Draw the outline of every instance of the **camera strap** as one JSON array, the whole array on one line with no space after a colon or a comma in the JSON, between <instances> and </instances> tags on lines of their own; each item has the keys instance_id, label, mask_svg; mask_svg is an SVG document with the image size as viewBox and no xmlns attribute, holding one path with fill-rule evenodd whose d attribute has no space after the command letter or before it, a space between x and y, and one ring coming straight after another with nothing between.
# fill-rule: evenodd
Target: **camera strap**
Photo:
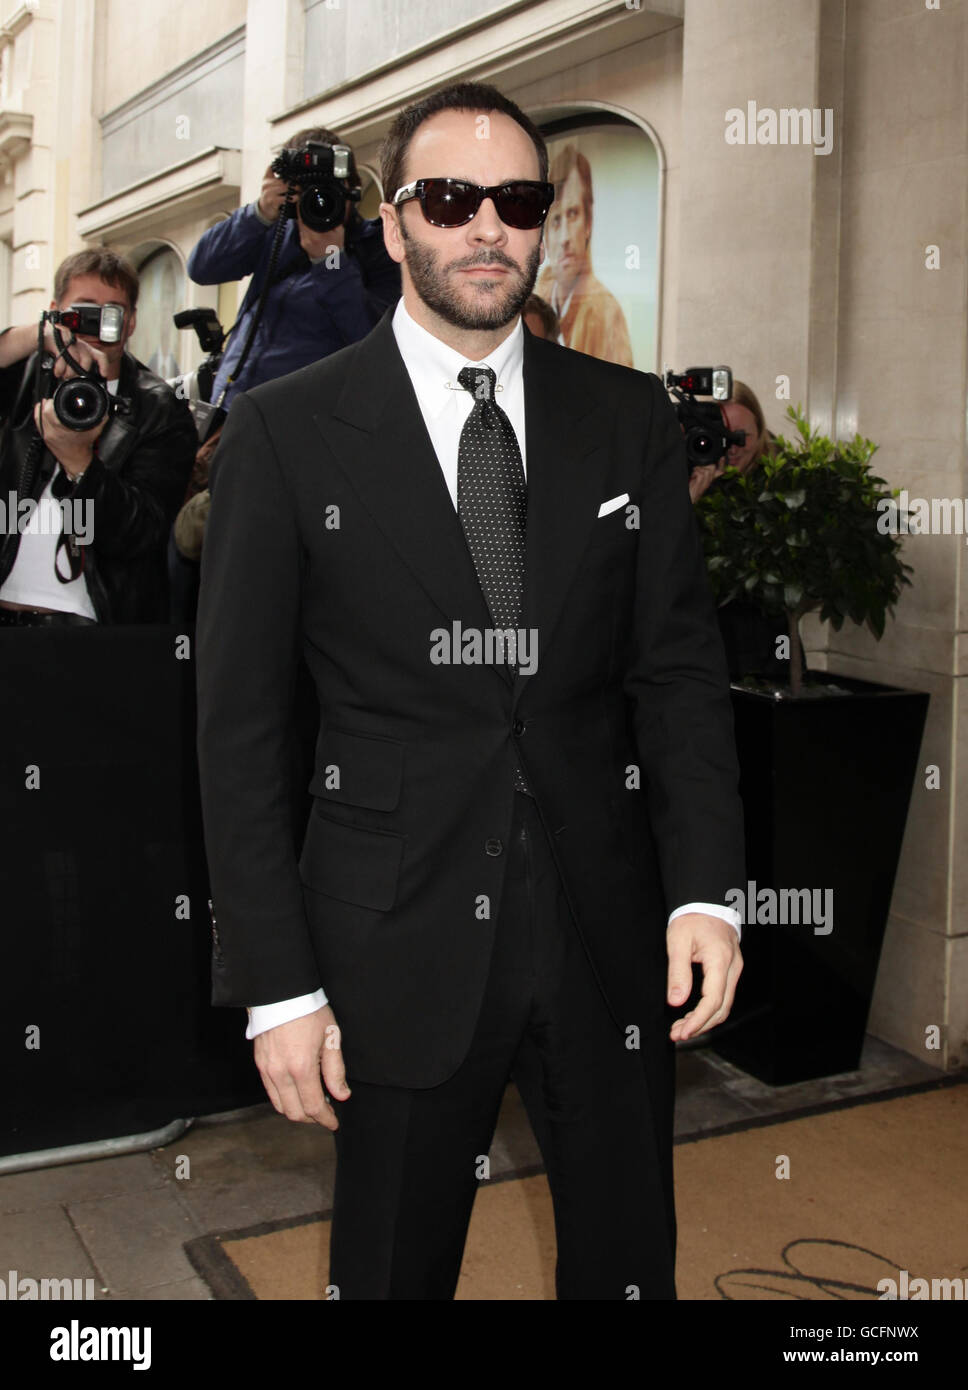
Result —
<instances>
[{"instance_id":1,"label":"camera strap","mask_svg":"<svg viewBox=\"0 0 968 1390\"><path fill-rule=\"evenodd\" d=\"M274 283L274 273L281 249L289 207L295 196L295 187L289 184L285 199L279 210L265 277L254 312L248 335L239 358L228 377L218 399L214 404L218 408L222 407L227 391L239 378L247 360L264 313L267 296Z\"/></svg>"},{"instance_id":2,"label":"camera strap","mask_svg":"<svg viewBox=\"0 0 968 1390\"><path fill-rule=\"evenodd\" d=\"M300 247L290 262L276 273L271 282L270 290L300 271L309 268L312 264L305 252ZM250 284L236 317L235 321L225 333L226 343L240 326L243 318L253 303L257 300L261 290L255 291L254 286Z\"/></svg>"},{"instance_id":3,"label":"camera strap","mask_svg":"<svg viewBox=\"0 0 968 1390\"><path fill-rule=\"evenodd\" d=\"M69 343L65 343L58 325L52 325L53 336L59 349L58 356L63 358L81 379L100 378L101 374L96 365L93 369L84 369L71 355L68 348L76 342L76 336L72 333Z\"/></svg>"}]
</instances>

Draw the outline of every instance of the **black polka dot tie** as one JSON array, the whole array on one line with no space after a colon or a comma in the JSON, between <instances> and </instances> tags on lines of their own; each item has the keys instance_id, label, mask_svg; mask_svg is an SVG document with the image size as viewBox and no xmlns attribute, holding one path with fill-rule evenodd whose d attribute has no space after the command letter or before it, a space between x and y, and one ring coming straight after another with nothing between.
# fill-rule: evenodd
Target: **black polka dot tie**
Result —
<instances>
[{"instance_id":1,"label":"black polka dot tie","mask_svg":"<svg viewBox=\"0 0 968 1390\"><path fill-rule=\"evenodd\" d=\"M527 507L527 488L519 445L511 421L494 399L496 379L493 369L485 366L466 366L458 373L458 382L474 397L474 406L463 427L458 449L458 515L494 628L517 630L520 622L524 579ZM517 790L529 792L520 768L515 768L514 784Z\"/></svg>"}]
</instances>

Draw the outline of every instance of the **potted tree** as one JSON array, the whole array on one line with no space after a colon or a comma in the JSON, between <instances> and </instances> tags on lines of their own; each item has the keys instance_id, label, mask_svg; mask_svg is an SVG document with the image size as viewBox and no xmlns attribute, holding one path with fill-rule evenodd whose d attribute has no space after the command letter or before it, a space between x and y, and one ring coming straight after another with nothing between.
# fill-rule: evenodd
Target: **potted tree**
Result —
<instances>
[{"instance_id":1,"label":"potted tree","mask_svg":"<svg viewBox=\"0 0 968 1390\"><path fill-rule=\"evenodd\" d=\"M870 466L876 446L864 438L838 443L812 430L800 410L787 410L798 437L776 439L774 452L747 474L730 469L697 504L711 584L720 605L743 600L774 620L785 615L786 635L777 637L777 655L788 661L788 679L772 681L750 673L733 684L733 702L746 824L748 881L731 896L743 919L746 968L735 1015L716 1036L716 1051L762 1079L778 1085L855 1069L859 1062L928 704L927 694L802 669L799 621L811 609L839 630L846 618L868 625L878 639L908 579L897 530L881 520L895 497Z\"/></svg>"}]
</instances>

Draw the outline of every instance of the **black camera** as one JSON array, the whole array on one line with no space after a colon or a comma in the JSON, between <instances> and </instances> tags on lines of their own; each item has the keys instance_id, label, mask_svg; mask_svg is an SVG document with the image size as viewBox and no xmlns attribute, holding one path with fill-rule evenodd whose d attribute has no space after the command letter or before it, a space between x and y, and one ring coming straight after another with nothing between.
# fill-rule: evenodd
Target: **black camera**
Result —
<instances>
[{"instance_id":1,"label":"black camera","mask_svg":"<svg viewBox=\"0 0 968 1390\"><path fill-rule=\"evenodd\" d=\"M214 309L208 308L195 308L176 312L173 317L174 326L180 330L193 329L197 336L200 346L207 356L196 372L198 396L203 401L210 401L213 384L221 363L226 334Z\"/></svg>"},{"instance_id":2,"label":"black camera","mask_svg":"<svg viewBox=\"0 0 968 1390\"><path fill-rule=\"evenodd\" d=\"M346 200L359 201L361 189L349 186L351 153L349 146L310 142L303 148L282 150L273 162L272 171L278 178L302 190L297 204L287 203L288 216L295 217L297 210L306 226L317 232L327 231L344 222Z\"/></svg>"},{"instance_id":3,"label":"black camera","mask_svg":"<svg viewBox=\"0 0 968 1390\"><path fill-rule=\"evenodd\" d=\"M109 414L117 408L118 402L108 391L105 381L96 365L84 369L70 354L60 330L61 325L75 333L79 332L99 337L103 342L119 342L122 335L124 310L119 306L106 305L102 306L72 306L66 311L46 311L40 319L40 335L46 322L51 322L59 353L76 374L58 381L53 370L56 357L44 350L38 360L38 381L35 393L38 400L51 396L56 417L65 428L80 432L95 428Z\"/></svg>"},{"instance_id":4,"label":"black camera","mask_svg":"<svg viewBox=\"0 0 968 1390\"><path fill-rule=\"evenodd\" d=\"M224 420L226 412L211 403L212 391L222 359L226 334L214 309L200 307L177 312L172 316L175 327L181 330L193 329L206 358L193 373L187 373L169 382L180 398L186 399L194 419L200 442L204 442Z\"/></svg>"},{"instance_id":5,"label":"black camera","mask_svg":"<svg viewBox=\"0 0 968 1390\"><path fill-rule=\"evenodd\" d=\"M745 432L728 430L720 405L731 398L733 384L731 371L727 366L690 368L683 373L665 372L664 385L675 396L677 416L685 437L687 458L690 472L697 467L716 463L725 456L732 445L742 446L746 441ZM709 402L698 401L697 396L713 397Z\"/></svg>"}]
</instances>

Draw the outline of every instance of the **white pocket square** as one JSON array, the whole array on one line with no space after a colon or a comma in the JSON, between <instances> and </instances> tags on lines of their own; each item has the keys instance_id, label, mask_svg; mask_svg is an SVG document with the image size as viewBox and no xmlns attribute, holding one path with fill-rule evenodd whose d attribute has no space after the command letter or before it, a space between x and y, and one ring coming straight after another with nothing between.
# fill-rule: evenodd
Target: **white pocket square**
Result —
<instances>
[{"instance_id":1,"label":"white pocket square","mask_svg":"<svg viewBox=\"0 0 968 1390\"><path fill-rule=\"evenodd\" d=\"M629 502L629 494L624 493L619 496L603 503L600 507L597 517L601 518L608 515L622 506Z\"/></svg>"}]
</instances>

